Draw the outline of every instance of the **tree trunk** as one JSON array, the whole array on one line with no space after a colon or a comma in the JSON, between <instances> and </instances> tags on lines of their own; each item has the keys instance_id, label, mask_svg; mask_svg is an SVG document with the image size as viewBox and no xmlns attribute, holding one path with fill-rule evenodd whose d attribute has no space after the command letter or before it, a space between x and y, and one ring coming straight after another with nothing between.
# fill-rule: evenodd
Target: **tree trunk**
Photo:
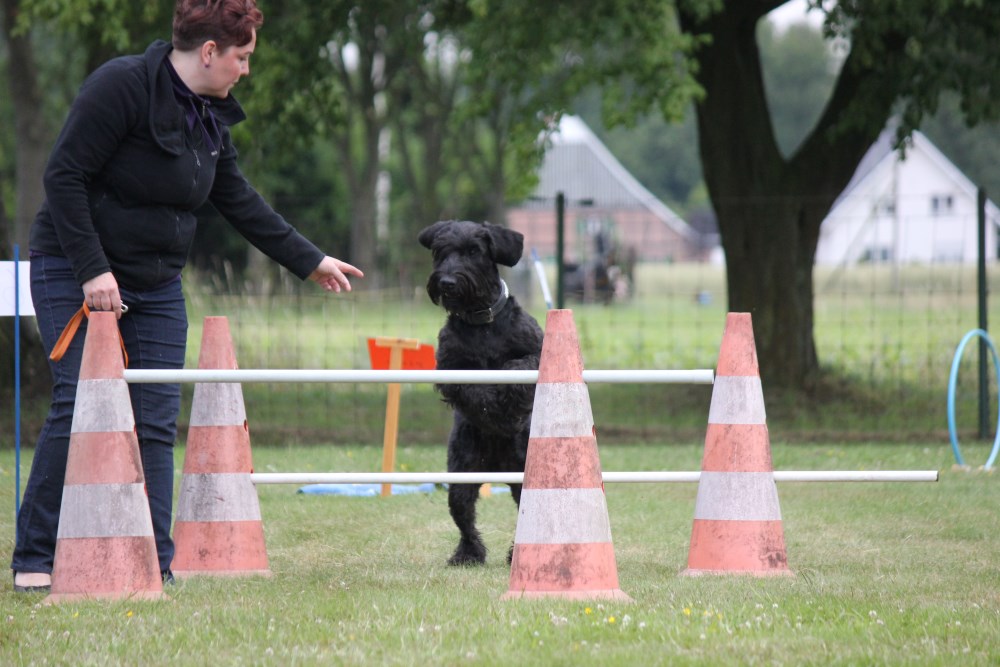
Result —
<instances>
[{"instance_id":1,"label":"tree trunk","mask_svg":"<svg viewBox=\"0 0 1000 667\"><path fill-rule=\"evenodd\" d=\"M352 283L353 289L377 289L381 281L377 232L377 185L380 169L378 140L385 123L376 111L373 103L366 103L365 99L374 100L363 96L358 98L358 106L361 111L348 114L348 119L342 127L334 127L331 131L337 150L350 198L351 234L348 257L341 258L359 268L365 273L366 279ZM351 137L355 132L361 137L356 143ZM347 72L342 75L347 80Z\"/></svg>"},{"instance_id":2,"label":"tree trunk","mask_svg":"<svg viewBox=\"0 0 1000 667\"><path fill-rule=\"evenodd\" d=\"M378 176L378 164L377 157L369 155L364 164L358 178L357 187L352 193L352 219L350 249L350 262L365 272L366 278L362 281L357 281L356 286L362 289L375 289L380 286L381 278L376 232L376 187Z\"/></svg>"},{"instance_id":3,"label":"tree trunk","mask_svg":"<svg viewBox=\"0 0 1000 667\"><path fill-rule=\"evenodd\" d=\"M769 3L729 3L721 12L704 19L682 14L682 27L689 33L711 35L711 41L697 51L698 78L706 94L696 105L700 150L705 179L717 218L726 261L729 311L751 313L762 379L775 386L808 390L819 376L819 359L814 340L813 267L821 223L889 117L896 91L889 82L874 83L852 55L846 59L833 93L818 123L793 156L786 160L778 149L770 119L756 41L756 22L780 1ZM842 120L856 113L857 100L865 100L865 121L845 125Z\"/></svg>"},{"instance_id":4,"label":"tree trunk","mask_svg":"<svg viewBox=\"0 0 1000 667\"><path fill-rule=\"evenodd\" d=\"M813 263L819 222L804 212L801 198L765 200L757 204L745 203L721 208L718 216L726 258L729 311L751 313L761 374L769 384L807 389L815 382L818 369L818 359L813 336Z\"/></svg>"},{"instance_id":5,"label":"tree trunk","mask_svg":"<svg viewBox=\"0 0 1000 667\"><path fill-rule=\"evenodd\" d=\"M42 97L38 81L38 73L29 35L11 35L20 8L18 0L3 0L3 28L8 47L8 73L9 89L14 115L15 156L17 165L15 206L13 230L6 241L19 244L27 250L28 234L31 223L44 198L42 178L46 162L50 132L44 120L45 114L41 113Z\"/></svg>"},{"instance_id":6,"label":"tree trunk","mask_svg":"<svg viewBox=\"0 0 1000 667\"><path fill-rule=\"evenodd\" d=\"M8 48L7 75L15 120L13 131L16 143L15 154L16 164L15 209L11 217L0 205L0 260L11 260L13 244L20 245L19 259L28 261L28 233L31 222L43 199L42 176L47 155L48 131L43 119L37 71L29 36L12 36L11 32L19 10L19 3L15 0L2 0L2 27ZM22 318L20 330L20 378L23 398L40 400L49 390L50 381L46 358L33 318ZM0 377L7 379L14 378L14 359L13 354L15 334L14 327L15 318L0 318L0 368ZM0 381L0 395L8 396L13 393L13 382Z\"/></svg>"}]
</instances>

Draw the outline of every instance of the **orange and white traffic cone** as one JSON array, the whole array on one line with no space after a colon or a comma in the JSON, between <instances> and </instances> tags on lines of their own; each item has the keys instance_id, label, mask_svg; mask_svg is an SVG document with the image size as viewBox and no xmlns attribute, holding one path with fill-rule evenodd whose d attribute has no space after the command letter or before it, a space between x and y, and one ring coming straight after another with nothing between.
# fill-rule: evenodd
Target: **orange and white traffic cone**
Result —
<instances>
[{"instance_id":1,"label":"orange and white traffic cone","mask_svg":"<svg viewBox=\"0 0 1000 667\"><path fill-rule=\"evenodd\" d=\"M582 379L583 363L571 310L550 310L548 313L530 430L529 443L515 536L509 589L502 599L554 597L577 599L599 599L632 600L620 589L588 389Z\"/></svg>"},{"instance_id":2,"label":"orange and white traffic cone","mask_svg":"<svg viewBox=\"0 0 1000 667\"><path fill-rule=\"evenodd\" d=\"M720 574L747 574L756 576L789 575L779 502L774 478L764 402L750 313L728 313L714 381L702 467L698 489L688 563L683 575Z\"/></svg>"},{"instance_id":3,"label":"orange and white traffic cone","mask_svg":"<svg viewBox=\"0 0 1000 667\"><path fill-rule=\"evenodd\" d=\"M115 315L109 312L91 312L86 333L73 417L50 591L44 602L51 603L97 598L110 599L158 599L164 597L155 541L128 387L123 375L124 367L119 332Z\"/></svg>"},{"instance_id":4,"label":"orange and white traffic cone","mask_svg":"<svg viewBox=\"0 0 1000 667\"><path fill-rule=\"evenodd\" d=\"M270 574L257 493L251 479L252 461L247 419L240 383L196 383L194 393L174 530L175 553L171 568L176 577L199 575L232 576ZM198 369L237 369L237 365L227 319L223 317L205 317Z\"/></svg>"}]
</instances>

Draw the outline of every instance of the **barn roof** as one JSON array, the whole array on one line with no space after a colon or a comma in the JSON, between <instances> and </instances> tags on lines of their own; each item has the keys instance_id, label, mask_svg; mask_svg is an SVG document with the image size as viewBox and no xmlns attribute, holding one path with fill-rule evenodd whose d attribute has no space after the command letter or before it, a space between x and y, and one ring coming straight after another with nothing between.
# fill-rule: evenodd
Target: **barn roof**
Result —
<instances>
[{"instance_id":1,"label":"barn roof","mask_svg":"<svg viewBox=\"0 0 1000 667\"><path fill-rule=\"evenodd\" d=\"M558 129L551 135L539 173L539 182L526 206L550 206L559 191L565 195L568 208L575 202L587 201L592 207L610 209L645 209L682 236L696 236L695 231L678 215L641 184L616 158L579 117L565 114L561 119Z\"/></svg>"}]
</instances>

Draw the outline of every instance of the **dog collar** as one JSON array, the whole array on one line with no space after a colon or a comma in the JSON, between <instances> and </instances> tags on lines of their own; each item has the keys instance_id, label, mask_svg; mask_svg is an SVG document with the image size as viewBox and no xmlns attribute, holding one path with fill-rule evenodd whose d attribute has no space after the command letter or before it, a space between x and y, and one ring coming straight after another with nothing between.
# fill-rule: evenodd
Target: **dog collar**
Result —
<instances>
[{"instance_id":1,"label":"dog collar","mask_svg":"<svg viewBox=\"0 0 1000 667\"><path fill-rule=\"evenodd\" d=\"M503 279L500 279L501 293L496 302L489 308L472 312L468 314L456 313L452 313L468 324L479 325L492 323L497 315L501 312L506 305L509 297L509 290L507 285Z\"/></svg>"}]
</instances>

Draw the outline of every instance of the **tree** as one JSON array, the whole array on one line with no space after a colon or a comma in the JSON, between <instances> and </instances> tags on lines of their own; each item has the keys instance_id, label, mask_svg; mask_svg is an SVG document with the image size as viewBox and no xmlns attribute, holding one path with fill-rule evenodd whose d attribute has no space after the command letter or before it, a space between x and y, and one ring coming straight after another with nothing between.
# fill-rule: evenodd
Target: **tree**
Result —
<instances>
[{"instance_id":1,"label":"tree","mask_svg":"<svg viewBox=\"0 0 1000 667\"><path fill-rule=\"evenodd\" d=\"M697 78L705 94L696 104L703 171L718 221L726 258L729 310L752 312L762 374L774 385L809 389L818 378L820 368L813 335L813 268L820 224L867 150L894 113L899 120L897 139L901 143L937 105L942 92L953 89L960 95L967 124L998 116L1000 109L1000 55L990 44L1000 25L1000 7L996 3L937 0L812 2L826 12L825 35L849 40L850 47L827 104L814 127L788 158L779 149L768 107L756 34L756 23L785 0L751 0L709 4L691 1L680 3L680 24L687 34L697 38Z\"/></svg>"},{"instance_id":2,"label":"tree","mask_svg":"<svg viewBox=\"0 0 1000 667\"><path fill-rule=\"evenodd\" d=\"M351 250L348 258L368 271L367 285L375 282L379 267L392 267L403 286L410 280L413 250L395 239L412 239L420 227L441 215L467 215L502 222L506 200L525 192L539 154L538 135L586 80L611 81L606 107L620 118L629 118L631 98L642 92L627 79L614 78L626 61L620 49L593 45L598 24L569 20L580 12L574 3L492 2L459 2L443 0L408 3L385 0L376 3L336 2L327 3L287 2L265 21L268 37L258 44L255 75L250 79L244 102L255 117L270 119L255 138L255 146L288 149L289 139L330 141L342 164L334 177L350 196ZM650 7L644 14L617 11L630 4L624 0L602 0L594 5L600 16L627 16L613 24L618 37L644 45L646 65L632 69L646 77L655 68L673 81L691 86L687 73L674 65L675 43L663 35L681 39L664 7ZM381 214L378 184L388 171L402 187L393 190L388 221ZM676 102L672 95L656 95L665 108Z\"/></svg>"},{"instance_id":3,"label":"tree","mask_svg":"<svg viewBox=\"0 0 1000 667\"><path fill-rule=\"evenodd\" d=\"M981 123L970 129L964 126L959 100L955 94L949 94L943 100L936 114L921 126L921 131L978 186L985 188L986 194L995 202L1000 194L1000 164L997 160L997 156L1000 152L1000 124L995 121Z\"/></svg>"},{"instance_id":4,"label":"tree","mask_svg":"<svg viewBox=\"0 0 1000 667\"><path fill-rule=\"evenodd\" d=\"M579 4L565 1L539 3L532 0L477 0L442 3L450 8L445 24L458 26L459 40L469 54L462 119L476 118L485 131L464 133L476 156L465 171L475 178L475 191L484 198L488 219L502 223L507 202L524 198L533 186L534 167L540 162L545 135L556 128L559 114L569 108L585 89L600 90L599 111L609 123L633 127L643 113L654 107L666 119L677 120L697 90L685 54L693 42L679 32L671 4L631 0L594 0L582 12ZM533 178L524 178L530 167Z\"/></svg>"},{"instance_id":5,"label":"tree","mask_svg":"<svg viewBox=\"0 0 1000 667\"><path fill-rule=\"evenodd\" d=\"M46 123L46 116L37 112L42 106L42 94L38 68L30 36L23 30L16 30L21 9L19 0L3 0L3 14L2 18L3 36L7 46L7 76L14 123L16 177L14 213L11 217L14 226L10 229L4 229L1 239L6 250L10 241L27 247L28 228L43 199L41 178L47 156L47 144L52 135L51 129Z\"/></svg>"},{"instance_id":6,"label":"tree","mask_svg":"<svg viewBox=\"0 0 1000 667\"><path fill-rule=\"evenodd\" d=\"M339 160L339 179L343 179L350 202L350 249L346 259L364 269L368 277L359 285L373 288L379 280L378 181L384 166L384 148L391 117L389 93L406 65L422 56L427 4L380 0L373 2L289 2L265 18L266 39L262 39L257 55L260 67L250 82L257 111L264 111L263 117L281 120L310 139L317 138L332 142Z\"/></svg>"},{"instance_id":7,"label":"tree","mask_svg":"<svg viewBox=\"0 0 1000 667\"><path fill-rule=\"evenodd\" d=\"M85 73L111 55L140 41L144 45L155 26L169 26L169 9L158 3L133 3L126 0L62 0L58 2L35 0L2 0L0 20L0 40L6 48L5 72L9 101L4 127L12 127L14 170L6 163L0 171L0 194L0 259L8 259L14 242L23 248L22 258L26 258L30 224L43 200L42 177L51 144L67 107ZM27 392L37 395L43 392L48 381L48 369L36 327L28 320L22 324L22 370ZM12 349L13 319L0 320L0 350ZM10 354L0 357L0 376L13 377ZM5 194L13 189L13 206ZM14 177L13 187L6 181L12 173Z\"/></svg>"}]
</instances>

